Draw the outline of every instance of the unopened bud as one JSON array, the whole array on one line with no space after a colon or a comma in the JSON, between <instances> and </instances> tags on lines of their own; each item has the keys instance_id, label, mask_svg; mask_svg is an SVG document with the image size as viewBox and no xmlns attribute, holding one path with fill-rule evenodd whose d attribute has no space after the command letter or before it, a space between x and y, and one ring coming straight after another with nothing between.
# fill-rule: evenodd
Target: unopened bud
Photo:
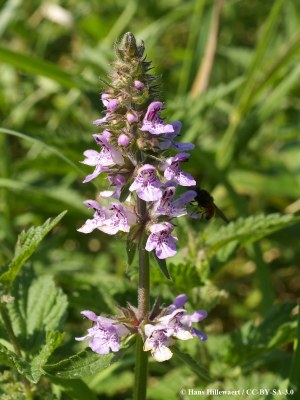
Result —
<instances>
[{"instance_id":1,"label":"unopened bud","mask_svg":"<svg viewBox=\"0 0 300 400\"><path fill-rule=\"evenodd\" d=\"M136 55L137 53L137 46L135 36L130 32L126 32L122 39L121 46L121 47L128 55L132 57Z\"/></svg>"},{"instance_id":2,"label":"unopened bud","mask_svg":"<svg viewBox=\"0 0 300 400\"><path fill-rule=\"evenodd\" d=\"M139 90L143 88L144 87L144 83L138 80L136 80L135 79L134 84L135 89Z\"/></svg>"},{"instance_id":3,"label":"unopened bud","mask_svg":"<svg viewBox=\"0 0 300 400\"><path fill-rule=\"evenodd\" d=\"M119 103L116 99L111 99L113 100L108 101L107 108L110 112L112 112L118 107Z\"/></svg>"},{"instance_id":4,"label":"unopened bud","mask_svg":"<svg viewBox=\"0 0 300 400\"><path fill-rule=\"evenodd\" d=\"M121 134L118 138L118 145L121 146L127 147L128 146L130 142L130 138L126 135L125 134Z\"/></svg>"},{"instance_id":5,"label":"unopened bud","mask_svg":"<svg viewBox=\"0 0 300 400\"><path fill-rule=\"evenodd\" d=\"M130 124L133 123L138 122L138 117L136 113L132 111L131 111L127 113L127 120Z\"/></svg>"}]
</instances>

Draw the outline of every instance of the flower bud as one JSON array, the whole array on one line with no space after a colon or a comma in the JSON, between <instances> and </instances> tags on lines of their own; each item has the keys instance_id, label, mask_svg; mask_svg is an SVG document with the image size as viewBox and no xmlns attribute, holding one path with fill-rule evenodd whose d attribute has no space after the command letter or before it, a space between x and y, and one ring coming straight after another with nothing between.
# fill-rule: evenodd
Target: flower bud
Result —
<instances>
[{"instance_id":1,"label":"flower bud","mask_svg":"<svg viewBox=\"0 0 300 400\"><path fill-rule=\"evenodd\" d=\"M126 118L127 116L127 120L130 124L133 123L138 122L138 117L136 113L132 111L130 111L129 113L128 111Z\"/></svg>"},{"instance_id":2,"label":"flower bud","mask_svg":"<svg viewBox=\"0 0 300 400\"><path fill-rule=\"evenodd\" d=\"M115 111L119 104L118 100L114 99L113 99L109 101L108 100L107 109L111 112Z\"/></svg>"},{"instance_id":3,"label":"flower bud","mask_svg":"<svg viewBox=\"0 0 300 400\"><path fill-rule=\"evenodd\" d=\"M121 134L118 139L118 145L121 146L127 147L128 146L130 142L130 138L126 135L125 134Z\"/></svg>"},{"instance_id":4,"label":"flower bud","mask_svg":"<svg viewBox=\"0 0 300 400\"><path fill-rule=\"evenodd\" d=\"M134 35L130 32L126 32L122 39L121 46L121 47L128 55L128 56L132 57L136 55L137 53L137 46L136 41Z\"/></svg>"},{"instance_id":5,"label":"flower bud","mask_svg":"<svg viewBox=\"0 0 300 400\"><path fill-rule=\"evenodd\" d=\"M144 87L144 83L138 80L136 80L135 79L134 84L135 89L139 90L143 88Z\"/></svg>"}]
</instances>

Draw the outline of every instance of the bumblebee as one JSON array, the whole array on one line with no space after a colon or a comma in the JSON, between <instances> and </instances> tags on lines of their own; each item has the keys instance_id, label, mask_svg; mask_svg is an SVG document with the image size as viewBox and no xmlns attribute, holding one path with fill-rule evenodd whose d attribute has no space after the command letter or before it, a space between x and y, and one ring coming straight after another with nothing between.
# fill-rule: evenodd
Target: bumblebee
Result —
<instances>
[{"instance_id":1,"label":"bumblebee","mask_svg":"<svg viewBox=\"0 0 300 400\"><path fill-rule=\"evenodd\" d=\"M194 190L197 194L195 198L192 203L196 204L199 209L200 207L200 212L204 217L207 220L209 220L215 216L219 216L227 225L229 221L221 210L215 205L213 197L211 196L209 192L205 190L200 188L199 186L196 186L190 189Z\"/></svg>"}]
</instances>

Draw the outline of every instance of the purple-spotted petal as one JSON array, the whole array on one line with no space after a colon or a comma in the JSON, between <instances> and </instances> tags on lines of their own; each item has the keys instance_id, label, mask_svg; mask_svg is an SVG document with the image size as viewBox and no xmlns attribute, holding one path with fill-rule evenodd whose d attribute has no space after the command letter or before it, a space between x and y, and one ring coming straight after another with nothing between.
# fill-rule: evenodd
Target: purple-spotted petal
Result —
<instances>
[{"instance_id":1,"label":"purple-spotted petal","mask_svg":"<svg viewBox=\"0 0 300 400\"><path fill-rule=\"evenodd\" d=\"M148 238L146 244L145 249L150 252L150 251L155 250L156 255L159 259L163 259L174 256L177 252L176 247L176 243L178 239L170 234L170 232L173 228L173 225L167 222L153 225L150 228L151 233Z\"/></svg>"},{"instance_id":2,"label":"purple-spotted petal","mask_svg":"<svg viewBox=\"0 0 300 400\"><path fill-rule=\"evenodd\" d=\"M138 170L138 174L137 176L129 188L130 191L136 191L138 197L145 201L157 201L162 196L162 192L160 188L162 184L158 179L155 172L156 168L149 164L146 164Z\"/></svg>"}]
</instances>

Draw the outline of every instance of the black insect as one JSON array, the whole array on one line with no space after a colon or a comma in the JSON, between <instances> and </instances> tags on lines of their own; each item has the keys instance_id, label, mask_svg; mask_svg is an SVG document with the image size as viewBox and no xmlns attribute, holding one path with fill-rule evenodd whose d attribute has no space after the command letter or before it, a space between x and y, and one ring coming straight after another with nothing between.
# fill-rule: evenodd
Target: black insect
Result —
<instances>
[{"instance_id":1,"label":"black insect","mask_svg":"<svg viewBox=\"0 0 300 400\"><path fill-rule=\"evenodd\" d=\"M209 220L215 216L219 216L225 223L229 223L229 221L221 210L215 205L213 197L211 196L209 192L205 190L200 188L199 186L196 186L192 188L192 190L196 191L197 194L195 198L192 203L196 203L197 207L200 208L200 212L204 217L207 220Z\"/></svg>"}]
</instances>

